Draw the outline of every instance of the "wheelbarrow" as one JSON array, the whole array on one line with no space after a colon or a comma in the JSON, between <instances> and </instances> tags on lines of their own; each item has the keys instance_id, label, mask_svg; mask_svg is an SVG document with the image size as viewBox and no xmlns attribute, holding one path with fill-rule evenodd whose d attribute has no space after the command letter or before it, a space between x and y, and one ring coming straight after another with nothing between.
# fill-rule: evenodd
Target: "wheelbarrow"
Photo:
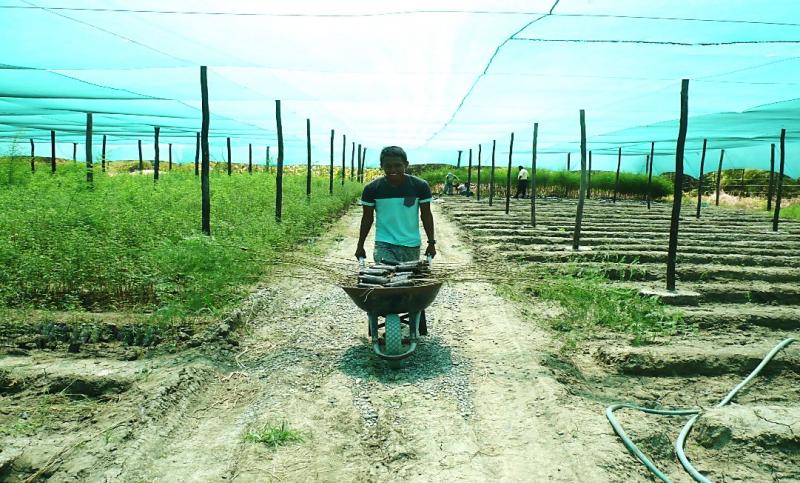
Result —
<instances>
[{"instance_id":1,"label":"wheelbarrow","mask_svg":"<svg viewBox=\"0 0 800 483\"><path fill-rule=\"evenodd\" d=\"M354 287L342 286L343 289L358 307L367 312L369 332L374 353L389 362L389 366L394 368L399 367L399 361L411 355L416 349L419 336L420 313L434 301L442 285L441 281L427 284L408 287ZM408 327L407 339L403 333L403 325ZM382 327L384 336L382 342L379 336L379 331ZM383 324L378 320L383 317ZM407 317L401 316L408 313Z\"/></svg>"}]
</instances>

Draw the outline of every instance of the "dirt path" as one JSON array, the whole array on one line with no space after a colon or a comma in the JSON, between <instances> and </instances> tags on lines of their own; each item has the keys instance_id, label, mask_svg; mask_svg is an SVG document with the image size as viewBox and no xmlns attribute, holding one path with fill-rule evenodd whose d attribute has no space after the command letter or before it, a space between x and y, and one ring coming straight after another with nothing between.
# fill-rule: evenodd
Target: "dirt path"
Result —
<instances>
[{"instance_id":1,"label":"dirt path","mask_svg":"<svg viewBox=\"0 0 800 483\"><path fill-rule=\"evenodd\" d=\"M616 440L605 419L600 405L569 395L540 361L554 349L552 339L531 320L527 320L495 294L494 286L481 282L446 285L428 313L430 334L409 361L399 370L391 370L373 356L366 342L366 318L338 287L312 280L318 273L298 267L292 276L287 276L253 294L250 303L259 307L240 346L234 370L213 370L194 365L179 370L173 362L153 371L172 375L170 380L191 379L190 385L174 382L164 394L147 393L159 386L157 376L135 387L144 397L166 402L153 410L120 403L118 411L130 411L130 424L109 431L72 451L52 476L52 481L266 481L644 481L648 478ZM327 259L352 259L357 233L359 211L355 208L333 227L323 242ZM471 263L470 249L458 238L457 229L435 206L439 255L435 262L462 265ZM302 433L305 441L272 449L242 440L244 433L263 424L284 422ZM168 402L172 393L185 395L184 399Z\"/></svg>"}]
</instances>

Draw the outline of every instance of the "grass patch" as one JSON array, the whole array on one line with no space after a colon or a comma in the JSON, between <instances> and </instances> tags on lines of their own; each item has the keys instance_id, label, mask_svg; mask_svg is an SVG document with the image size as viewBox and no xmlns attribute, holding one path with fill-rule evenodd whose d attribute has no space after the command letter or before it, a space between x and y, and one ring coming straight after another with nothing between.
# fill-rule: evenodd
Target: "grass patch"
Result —
<instances>
[{"instance_id":1,"label":"grass patch","mask_svg":"<svg viewBox=\"0 0 800 483\"><path fill-rule=\"evenodd\" d=\"M276 448L280 446L295 442L302 442L304 439L301 433L288 427L288 423L284 421L277 425L268 423L259 429L249 430L244 436L244 440L248 442L260 443L272 448Z\"/></svg>"},{"instance_id":2,"label":"grass patch","mask_svg":"<svg viewBox=\"0 0 800 483\"><path fill-rule=\"evenodd\" d=\"M794 220L800 220L800 203L783 208L782 206L780 214L782 218Z\"/></svg>"},{"instance_id":3,"label":"grass patch","mask_svg":"<svg viewBox=\"0 0 800 483\"><path fill-rule=\"evenodd\" d=\"M638 294L636 290L615 285L599 272L582 269L580 273L554 274L530 268L513 282L499 285L501 294L512 300L525 304L531 302L531 297L557 303L561 310L558 315L548 320L551 328L564 334L568 346L574 346L578 341L591 338L604 331L629 335L634 345L646 344L656 336L673 335L678 331L681 322L680 315L669 309L654 297L645 297Z\"/></svg>"},{"instance_id":4,"label":"grass patch","mask_svg":"<svg viewBox=\"0 0 800 483\"><path fill-rule=\"evenodd\" d=\"M147 313L167 321L218 314L241 301L252 284L265 276L284 253L295 251L324 232L327 226L350 206L361 192L361 184L347 181L343 187L336 179L333 196L328 193L328 175L313 177L311 199L305 195L305 174L295 170L284 177L282 224L275 221L275 175L263 171L228 174L222 169L215 169L210 176L211 196L211 238L200 232L200 184L190 165L163 172L157 184L150 175L129 174L127 167L103 173L96 167L94 186L87 186L83 163L60 163L54 175L41 165L31 174L29 157L11 155L0 159L0 257L0 307L72 311L124 311Z\"/></svg>"}]
</instances>

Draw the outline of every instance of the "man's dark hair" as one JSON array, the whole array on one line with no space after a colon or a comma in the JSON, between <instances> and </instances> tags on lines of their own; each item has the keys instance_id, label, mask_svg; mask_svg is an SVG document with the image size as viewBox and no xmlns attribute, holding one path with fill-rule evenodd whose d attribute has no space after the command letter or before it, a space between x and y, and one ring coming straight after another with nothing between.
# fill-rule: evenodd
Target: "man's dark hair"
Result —
<instances>
[{"instance_id":1,"label":"man's dark hair","mask_svg":"<svg viewBox=\"0 0 800 483\"><path fill-rule=\"evenodd\" d=\"M408 163L406 152L402 148L398 146L387 146L382 149L380 155L380 161L382 165L384 158L389 157L397 157L402 159L406 163Z\"/></svg>"},{"instance_id":2,"label":"man's dark hair","mask_svg":"<svg viewBox=\"0 0 800 483\"><path fill-rule=\"evenodd\" d=\"M523 166L519 165L521 166L518 166L518 170L519 168L520 170L523 169Z\"/></svg>"}]
</instances>

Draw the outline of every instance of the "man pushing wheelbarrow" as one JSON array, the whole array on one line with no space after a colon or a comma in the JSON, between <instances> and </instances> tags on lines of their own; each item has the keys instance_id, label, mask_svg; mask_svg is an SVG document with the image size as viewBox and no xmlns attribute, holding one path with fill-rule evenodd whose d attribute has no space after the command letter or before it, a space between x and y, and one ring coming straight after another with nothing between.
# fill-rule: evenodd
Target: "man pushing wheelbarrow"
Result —
<instances>
[{"instance_id":1,"label":"man pushing wheelbarrow","mask_svg":"<svg viewBox=\"0 0 800 483\"><path fill-rule=\"evenodd\" d=\"M398 146L388 146L381 151L380 162L385 175L376 179L365 186L360 201L363 211L355 256L362 264L367 255L364 244L374 222L376 226L375 243L373 257L377 265L392 275L408 270L415 270L420 258L421 242L418 219L420 219L427 237L425 255L429 261L436 255L433 218L430 205L432 197L430 187L426 181L405 173L408 163L406 152ZM424 309L434 300L441 283L417 286L365 289L345 288L349 295L370 317L370 333L377 354L389 360L405 357L414 350L416 335L427 335L427 328ZM387 354L379 349L376 335L378 315L386 318L386 347L396 342L387 340L390 336L394 338L394 317L409 325L412 347L401 354Z\"/></svg>"}]
</instances>

